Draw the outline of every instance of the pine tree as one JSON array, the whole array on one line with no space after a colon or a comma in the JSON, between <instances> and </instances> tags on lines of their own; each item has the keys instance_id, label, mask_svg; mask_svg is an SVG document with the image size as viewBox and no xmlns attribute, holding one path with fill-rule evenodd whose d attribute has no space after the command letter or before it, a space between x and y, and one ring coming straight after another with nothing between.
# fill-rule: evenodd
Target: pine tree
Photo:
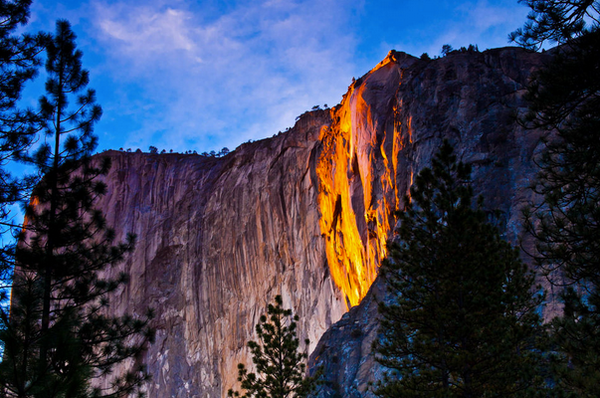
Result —
<instances>
[{"instance_id":1,"label":"pine tree","mask_svg":"<svg viewBox=\"0 0 600 398\"><path fill-rule=\"evenodd\" d=\"M540 267L546 271L550 282L564 289L560 297L564 304L564 315L553 320L551 330L556 353L554 375L558 389L579 397L596 397L600 395L600 245L600 138L600 28L600 9L596 1L542 1L528 2L532 10L530 20L524 28L512 34L517 42L530 47L532 43L539 47L545 41L556 42L564 45L554 51L551 61L538 72L528 88L529 112L523 121L526 126L544 130L543 149L536 159L540 169L534 190L543 200L526 211L526 227L536 241L537 253L532 253Z\"/></svg>"},{"instance_id":2,"label":"pine tree","mask_svg":"<svg viewBox=\"0 0 600 398\"><path fill-rule=\"evenodd\" d=\"M9 287L13 264L14 244L12 234L17 226L13 224L11 207L29 194L33 178L17 178L9 172L9 165L21 159L34 140L39 128L37 114L31 110L19 108L18 103L25 84L35 76L40 62L39 54L43 49L43 43L47 37L43 34L32 35L26 34L16 35L15 31L21 26L25 25L28 19L31 0L20 0L12 1L0 0L0 228L3 244L0 248L0 274L3 287ZM0 300L4 302L6 292L2 290Z\"/></svg>"},{"instance_id":3,"label":"pine tree","mask_svg":"<svg viewBox=\"0 0 600 398\"><path fill-rule=\"evenodd\" d=\"M539 49L545 42L563 44L574 38L584 35L597 28L600 18L600 8L596 0L518 0L525 4L531 9L524 27L518 29L509 35L509 39L526 48L533 49Z\"/></svg>"},{"instance_id":4,"label":"pine tree","mask_svg":"<svg viewBox=\"0 0 600 398\"><path fill-rule=\"evenodd\" d=\"M588 281L597 286L600 281L600 209L598 204L600 200L600 167L600 140L598 136L600 129L600 76L597 72L600 65L600 31L582 37L571 46L571 50L556 55L552 63L539 72L528 90L528 98L531 104L529 113L524 121L529 127L547 130L543 142L545 146L537 160L540 170L534 190L543 197L544 201L535 211L534 220L528 225L538 239L538 248L541 260L552 268L559 268L573 281Z\"/></svg>"},{"instance_id":5,"label":"pine tree","mask_svg":"<svg viewBox=\"0 0 600 398\"><path fill-rule=\"evenodd\" d=\"M374 345L379 363L392 370L375 391L381 397L454 397L523 396L540 382L536 373L539 357L536 351L536 338L542 335L538 313L543 297L533 293L533 275L519 258L518 251L501 237L496 227L488 222L489 214L483 210L481 197L475 202L470 180L470 166L457 162L451 146L446 140L432 162L432 169L424 168L415 179L404 211L398 214L399 222L396 239L389 244L389 254L380 271L388 284L388 297L379 306L381 318L380 338Z\"/></svg>"},{"instance_id":6,"label":"pine tree","mask_svg":"<svg viewBox=\"0 0 600 398\"><path fill-rule=\"evenodd\" d=\"M560 297L565 305L564 315L553 322L553 333L558 349L562 354L562 360L557 369L560 386L582 397L594 397L600 394L600 294L600 192L600 79L598 72L600 65L600 31L595 30L571 43L566 51L556 55L552 63L540 72L529 89L528 96L532 106L525 122L531 126L546 130L547 134L544 138L544 148L537 160L540 170L534 189L544 200L526 212L528 230L536 239L536 260L547 273L551 282L565 289Z\"/></svg>"},{"instance_id":7,"label":"pine tree","mask_svg":"<svg viewBox=\"0 0 600 398\"><path fill-rule=\"evenodd\" d=\"M137 319L130 316L115 317L108 315L108 295L128 280L125 273L112 280L102 277L102 272L120 261L133 248L134 238L130 237L127 242L113 245L115 234L108 228L102 213L94 208L94 200L106 192L106 185L95 177L105 174L110 166L108 159L92 160L91 155L96 146L97 139L93 132L93 124L101 117L101 108L96 104L94 91L86 88L89 78L81 63L82 53L76 49L75 36L66 20L57 21L56 33L47 44L47 95L40 100L46 135L53 138L53 145L43 144L33 158L42 178L33 191L33 201L26 211L26 221L16 254L16 266L10 317L3 320L7 326L0 334L5 350L0 369L3 396L44 398L117 396L137 392L147 376L140 364L134 366L124 375L111 375L114 366L128 359L135 360L152 336L147 319ZM108 380L105 388L94 381L98 376Z\"/></svg>"},{"instance_id":8,"label":"pine tree","mask_svg":"<svg viewBox=\"0 0 600 398\"><path fill-rule=\"evenodd\" d=\"M21 157L24 151L30 147L38 128L36 115L32 110L19 108L18 103L25 84L36 76L38 67L40 63L39 53L43 51L43 44L47 39L47 35L41 33L36 35L24 34L16 35L15 31L26 24L29 16L29 7L32 0L16 0L12 1L0 0L0 164L5 165L8 160ZM12 202L10 192L6 186L7 182L4 177L0 186L0 203ZM5 176L6 170L1 170Z\"/></svg>"},{"instance_id":9,"label":"pine tree","mask_svg":"<svg viewBox=\"0 0 600 398\"><path fill-rule=\"evenodd\" d=\"M293 316L291 310L282 308L282 297L278 295L275 299L275 305L269 304L266 315L262 315L256 329L260 342L249 341L248 346L252 353L254 363L257 373L249 373L246 367L240 363L238 367L241 386L246 392L241 396L239 392L229 389L228 397L242 397L246 398L257 397L284 398L305 397L315 388L316 377L305 377L307 354L299 352L299 340L296 336L296 324L299 316ZM308 345L309 341L307 339L304 343Z\"/></svg>"}]
</instances>

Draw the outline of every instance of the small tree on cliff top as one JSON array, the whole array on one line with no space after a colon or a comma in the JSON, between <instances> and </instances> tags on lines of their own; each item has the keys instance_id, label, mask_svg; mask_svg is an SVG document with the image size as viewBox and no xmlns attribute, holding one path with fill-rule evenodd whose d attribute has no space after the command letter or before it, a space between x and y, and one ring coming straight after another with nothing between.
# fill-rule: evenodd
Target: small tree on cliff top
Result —
<instances>
[{"instance_id":1,"label":"small tree on cliff top","mask_svg":"<svg viewBox=\"0 0 600 398\"><path fill-rule=\"evenodd\" d=\"M296 324L298 317L292 315L292 311L288 309L283 309L281 296L277 295L275 299L275 305L269 304L267 310L267 315L262 315L256 329L260 342L248 341L248 346L251 350L257 373L249 373L243 364L238 364L239 372L238 380L246 392L241 396L239 392L229 389L228 397L242 397L246 398L257 397L285 398L306 397L315 387L315 378L305 377L307 354L299 352L299 340L296 336ZM308 345L308 339L304 342Z\"/></svg>"},{"instance_id":2,"label":"small tree on cliff top","mask_svg":"<svg viewBox=\"0 0 600 398\"><path fill-rule=\"evenodd\" d=\"M434 159L432 169L423 169L415 179L405 211L399 214L398 240L389 244L389 256L382 266L382 272L388 285L390 300L380 304L381 338L375 345L378 362L393 370L375 392L381 397L446 397L521 396L538 382L535 371L539 360L534 343L541 330L539 317L536 313L543 297L532 297L533 276L519 259L518 251L500 237L498 230L488 222L488 215L481 207L481 199L475 205L470 180L470 166L457 162L451 146L445 141Z\"/></svg>"}]
</instances>

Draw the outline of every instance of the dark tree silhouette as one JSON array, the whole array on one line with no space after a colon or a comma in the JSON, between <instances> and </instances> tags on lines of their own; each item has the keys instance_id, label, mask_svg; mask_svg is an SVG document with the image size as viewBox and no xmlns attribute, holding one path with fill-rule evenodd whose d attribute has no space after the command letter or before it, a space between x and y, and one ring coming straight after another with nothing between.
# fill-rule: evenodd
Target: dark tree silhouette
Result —
<instances>
[{"instance_id":1,"label":"dark tree silhouette","mask_svg":"<svg viewBox=\"0 0 600 398\"><path fill-rule=\"evenodd\" d=\"M106 185L95 177L106 173L110 165L107 158L93 161L90 156L96 145L96 137L93 133L93 125L101 117L101 108L96 104L94 90L85 90L88 83L88 72L81 67L81 52L75 47L75 36L67 21L58 21L55 34L47 44L47 94L40 99L45 132L53 141L53 145L43 144L32 159L43 177L33 190L33 198L26 211L26 220L16 253L16 264L10 315L3 314L4 329L0 334L0 338L4 343L4 356L0 366L1 391L4 397L88 397L111 396L136 392L147 376L139 364L125 374L110 374L115 365L138 355L152 336L147 319L136 319L129 316L115 317L108 315L108 293L114 291L128 279L124 273L113 279L100 276L102 272L122 260L124 255L133 248L134 238L130 237L127 242L113 245L114 232L107 228L103 215L93 207L95 199L106 191ZM100 384L92 385L92 379L101 376L108 382L105 390Z\"/></svg>"},{"instance_id":2,"label":"dark tree silhouette","mask_svg":"<svg viewBox=\"0 0 600 398\"><path fill-rule=\"evenodd\" d=\"M9 170L11 164L22 159L33 142L40 127L38 115L30 109L21 109L18 103L25 84L35 76L40 63L39 53L43 50L43 44L48 36L43 34L32 35L15 33L19 28L27 23L31 0L21 0L13 1L1 0L0 5L0 232L2 236L2 247L0 247L0 275L2 282L2 289L10 287L14 257L14 240L12 235L18 233L18 226L13 225L14 212L11 212L11 207L28 196L35 180L34 178L20 177L12 175ZM3 290L0 294L0 301L5 301L7 292Z\"/></svg>"},{"instance_id":3,"label":"dark tree silhouette","mask_svg":"<svg viewBox=\"0 0 600 398\"><path fill-rule=\"evenodd\" d=\"M546 271L549 281L564 288L560 297L564 303L564 315L552 321L552 341L556 352L554 373L557 389L579 397L595 397L600 395L600 294L600 243L598 239L600 216L600 172L598 168L600 161L600 34L600 7L597 1L532 0L524 2L531 8L528 23L511 35L511 39L528 48L539 48L545 42L562 44L554 50L550 62L536 74L528 89L530 110L522 122L527 126L545 130L544 147L537 159L540 170L534 189L543 199L541 203L535 203L525 212L527 229L535 237L537 252L532 254L541 268Z\"/></svg>"},{"instance_id":4,"label":"dark tree silhouette","mask_svg":"<svg viewBox=\"0 0 600 398\"><path fill-rule=\"evenodd\" d=\"M524 47L531 49L540 49L545 42L562 44L574 38L579 37L596 29L600 21L600 6L596 0L518 0L527 5L531 10L525 25L509 35L509 39Z\"/></svg>"},{"instance_id":5,"label":"dark tree silhouette","mask_svg":"<svg viewBox=\"0 0 600 398\"><path fill-rule=\"evenodd\" d=\"M377 388L376 394L383 397L446 397L521 396L541 384L537 374L539 357L536 351L536 338L542 335L541 321L536 312L540 307L543 297L533 294L533 275L519 258L518 251L502 239L496 227L488 223L488 213L482 209L482 201L474 198L470 180L470 166L457 162L451 146L445 141L433 160L432 168L423 169L416 178L405 201L406 209L400 213L396 239L389 246L389 256L382 266L381 272L388 285L389 298L380 304L381 336L375 345L378 362L393 370Z\"/></svg>"},{"instance_id":6,"label":"dark tree silhouette","mask_svg":"<svg viewBox=\"0 0 600 398\"><path fill-rule=\"evenodd\" d=\"M248 346L252 351L253 362L256 367L256 373L249 373L243 364L238 364L240 385L246 392L241 395L238 391L228 390L228 397L263 397L280 398L305 397L313 390L316 382L314 377L305 377L307 354L299 352L299 340L296 336L296 323L299 317L293 316L291 310L282 308L282 301L281 296L276 296L275 305L269 304L266 315L262 315L256 327L259 342L249 341ZM308 339L304 342L308 345Z\"/></svg>"}]
</instances>

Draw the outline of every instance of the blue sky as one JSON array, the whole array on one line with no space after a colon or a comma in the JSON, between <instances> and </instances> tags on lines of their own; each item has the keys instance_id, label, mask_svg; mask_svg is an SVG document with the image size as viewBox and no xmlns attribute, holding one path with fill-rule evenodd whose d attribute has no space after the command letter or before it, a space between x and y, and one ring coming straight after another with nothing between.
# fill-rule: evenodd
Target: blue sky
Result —
<instances>
[{"instance_id":1,"label":"blue sky","mask_svg":"<svg viewBox=\"0 0 600 398\"><path fill-rule=\"evenodd\" d=\"M431 1L312 0L167 1L161 0L33 0L28 30L54 31L56 18L68 19L78 37L77 44L84 54L83 64L90 72L90 86L96 90L105 115L95 128L100 140L99 149L139 148L146 152L150 146L181 152L188 150L207 151L234 148L243 142L268 137L293 125L295 117L316 105L339 103L353 77L357 78L370 70L392 49L418 56L427 51L430 56L439 55L443 43L457 47L477 44L481 50L508 45L506 35L523 24L528 10L514 0ZM26 99L34 106L41 86L39 82L27 90Z\"/></svg>"}]
</instances>

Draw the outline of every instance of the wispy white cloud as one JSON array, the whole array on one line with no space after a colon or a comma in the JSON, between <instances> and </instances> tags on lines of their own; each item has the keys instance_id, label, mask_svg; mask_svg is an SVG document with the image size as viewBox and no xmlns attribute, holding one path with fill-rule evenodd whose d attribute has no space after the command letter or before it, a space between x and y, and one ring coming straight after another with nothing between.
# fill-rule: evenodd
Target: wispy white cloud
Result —
<instances>
[{"instance_id":1,"label":"wispy white cloud","mask_svg":"<svg viewBox=\"0 0 600 398\"><path fill-rule=\"evenodd\" d=\"M224 142L234 146L248 139L258 139L272 134L292 124L296 115L318 103L328 102L332 105L340 100L352 75L353 36L344 28L345 9L337 1L278 1L270 0L237 7L207 23L199 12L184 8L166 7L150 3L134 7L120 3L96 3L95 23L99 28L98 40L108 50L106 54L111 73L122 82L139 81L143 91L135 94L145 99L153 112L141 115L140 128L129 137L127 146L147 148L165 130L171 132L157 144L180 150L191 148L202 150ZM132 97L122 99L132 104Z\"/></svg>"},{"instance_id":2,"label":"wispy white cloud","mask_svg":"<svg viewBox=\"0 0 600 398\"><path fill-rule=\"evenodd\" d=\"M509 25L513 26L522 24L525 20L515 18L515 12L519 13L523 13L524 7L515 4L511 6L503 7L495 4L491 4L487 1L479 1L474 7L467 10L466 14L472 22L472 26L476 27L478 33L484 32L489 29L492 28Z\"/></svg>"},{"instance_id":3,"label":"wispy white cloud","mask_svg":"<svg viewBox=\"0 0 600 398\"><path fill-rule=\"evenodd\" d=\"M418 56L424 51L436 56L444 43L456 47L478 44L480 49L506 45L507 34L525 21L527 9L513 0L466 0L458 4L439 0L423 0L419 2L368 2L364 0L254 0L219 1L153 0L38 0L32 5L32 19L39 28L52 31L54 18L63 17L70 19L78 36L78 44L84 52L84 66L90 69L92 82L105 112L97 129L103 147L127 147L147 149L149 145L181 151L192 149L203 151L227 146L231 148L246 140L267 137L293 124L295 117L314 105L326 103L333 105L339 102L353 76L360 76L376 64L392 48Z\"/></svg>"},{"instance_id":4,"label":"wispy white cloud","mask_svg":"<svg viewBox=\"0 0 600 398\"><path fill-rule=\"evenodd\" d=\"M156 12L150 9L139 9L135 16L124 21L115 14L116 10L108 8L100 8L105 15L101 16L99 22L102 32L126 45L129 51L137 53L143 51L166 53L175 50L193 51L195 46L189 36L189 29L186 25L190 17L186 12L169 8L162 12Z\"/></svg>"}]
</instances>

